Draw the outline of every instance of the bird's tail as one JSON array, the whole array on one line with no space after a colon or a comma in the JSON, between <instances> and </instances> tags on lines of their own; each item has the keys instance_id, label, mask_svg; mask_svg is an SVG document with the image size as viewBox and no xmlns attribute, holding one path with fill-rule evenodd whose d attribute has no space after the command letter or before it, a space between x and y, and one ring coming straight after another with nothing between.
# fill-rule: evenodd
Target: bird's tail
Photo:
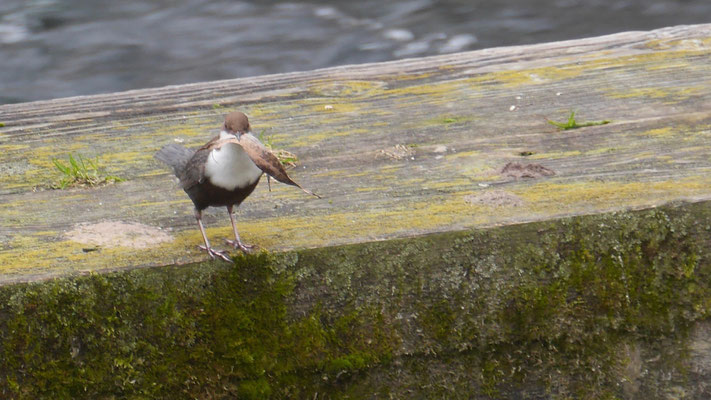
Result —
<instances>
[{"instance_id":1,"label":"bird's tail","mask_svg":"<svg viewBox=\"0 0 711 400\"><path fill-rule=\"evenodd\" d=\"M154 157L158 160L170 166L174 169L176 176L180 174L184 169L189 160L194 153L194 151L177 144L173 143L165 146L155 153Z\"/></svg>"}]
</instances>

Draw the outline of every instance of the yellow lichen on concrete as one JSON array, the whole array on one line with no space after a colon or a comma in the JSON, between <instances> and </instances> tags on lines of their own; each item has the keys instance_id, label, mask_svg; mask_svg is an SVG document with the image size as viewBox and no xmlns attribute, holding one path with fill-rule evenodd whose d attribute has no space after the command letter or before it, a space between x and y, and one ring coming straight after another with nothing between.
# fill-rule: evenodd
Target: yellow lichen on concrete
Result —
<instances>
[{"instance_id":1,"label":"yellow lichen on concrete","mask_svg":"<svg viewBox=\"0 0 711 400\"><path fill-rule=\"evenodd\" d=\"M460 152L449 154L446 155L445 158L454 160L464 158L469 158L476 157L481 155L481 151L466 151L464 152Z\"/></svg>"},{"instance_id":2,"label":"yellow lichen on concrete","mask_svg":"<svg viewBox=\"0 0 711 400\"><path fill-rule=\"evenodd\" d=\"M184 257L184 250L192 247L185 241L185 234L178 234L173 241L158 241L137 251L133 246L125 246L120 244L109 246L93 243L83 243L69 239L45 241L33 236L13 235L12 240L13 246L8 250L0 253L0 275L8 279L19 279L23 276L48 276L89 271L97 271L109 269L118 269L143 265L151 265L162 259L179 257L187 261ZM37 260L44 260L41 267L36 266Z\"/></svg>"},{"instance_id":3,"label":"yellow lichen on concrete","mask_svg":"<svg viewBox=\"0 0 711 400\"><path fill-rule=\"evenodd\" d=\"M472 223L479 219L476 206L463 209L461 195L452 195L433 202L404 203L395 210L371 210L367 212L343 212L311 217L279 217L254 220L239 220L242 237L267 249L278 249L300 247L317 247L326 244L347 243L363 234L374 239L388 237L396 233L415 229L425 231L452 223L462 224L468 220ZM150 265L161 259L178 256L186 260L198 260L207 257L195 247L202 242L199 232L196 228L176 233L172 241L159 241L137 251L133 247L120 245L110 246L66 240L40 244L37 237L17 235L12 238L10 250L0 253L0 274L8 277L21 274L24 269L35 269L33 260L44 260L49 263L38 273L61 273L129 267L139 265ZM218 227L208 227L207 232L211 240L219 247L219 237L229 238L232 232L228 222Z\"/></svg>"},{"instance_id":4,"label":"yellow lichen on concrete","mask_svg":"<svg viewBox=\"0 0 711 400\"><path fill-rule=\"evenodd\" d=\"M618 148L610 147L603 147L599 148L590 150L584 152L584 155L589 156L596 155L600 155L613 152L619 150Z\"/></svg>"},{"instance_id":5,"label":"yellow lichen on concrete","mask_svg":"<svg viewBox=\"0 0 711 400\"><path fill-rule=\"evenodd\" d=\"M645 68L654 64L659 65L680 60L686 61L689 57L707 55L706 50L678 50L654 52L646 52L622 56L615 58L620 65L629 68L641 66Z\"/></svg>"},{"instance_id":6,"label":"yellow lichen on concrete","mask_svg":"<svg viewBox=\"0 0 711 400\"><path fill-rule=\"evenodd\" d=\"M661 64L657 64L645 67L645 69L649 71L668 70L674 70L690 66L689 63L683 60Z\"/></svg>"},{"instance_id":7,"label":"yellow lichen on concrete","mask_svg":"<svg viewBox=\"0 0 711 400\"><path fill-rule=\"evenodd\" d=\"M711 183L711 177L696 176L678 180L650 182L586 181L571 183L546 182L534 184L526 188L513 189L512 192L524 199L534 208L540 211L545 210L569 210L578 209L582 206L595 206L610 210L617 204L623 204L627 207L635 207L652 203L661 204L667 201L680 198L709 195L708 188Z\"/></svg>"},{"instance_id":8,"label":"yellow lichen on concrete","mask_svg":"<svg viewBox=\"0 0 711 400\"><path fill-rule=\"evenodd\" d=\"M390 187L382 186L376 186L374 187L363 187L355 188L356 193L357 192L371 192L375 191L382 192L391 189Z\"/></svg>"},{"instance_id":9,"label":"yellow lichen on concrete","mask_svg":"<svg viewBox=\"0 0 711 400\"><path fill-rule=\"evenodd\" d=\"M366 176L372 173L369 171L360 171L362 172L357 172L349 173L342 176L345 178L353 178Z\"/></svg>"},{"instance_id":10,"label":"yellow lichen on concrete","mask_svg":"<svg viewBox=\"0 0 711 400\"><path fill-rule=\"evenodd\" d=\"M336 81L330 80L322 80L313 82L309 86L309 92L316 97L322 96L333 97L363 97L381 93L383 89L388 85L382 81L348 80L340 80Z\"/></svg>"},{"instance_id":11,"label":"yellow lichen on concrete","mask_svg":"<svg viewBox=\"0 0 711 400\"><path fill-rule=\"evenodd\" d=\"M153 159L153 150L148 150L155 146L152 141L157 138L156 133L142 135L132 135L130 141L121 135L121 144L118 151L105 144L110 140L106 138L99 138L90 134L73 136L70 141L63 137L51 137L42 141L42 145L37 146L15 147L13 157L21 160L26 167L0 178L6 188L28 188L37 187L48 188L60 180L61 174L54 165L54 159L68 165L69 154L76 158L80 156L97 162L98 167L107 175L120 175L127 170L140 170L147 160Z\"/></svg>"},{"instance_id":12,"label":"yellow lichen on concrete","mask_svg":"<svg viewBox=\"0 0 711 400\"><path fill-rule=\"evenodd\" d=\"M701 38L685 39L661 39L649 40L645 45L647 48L655 50L668 50L670 49L687 50L695 51L711 49L711 38L705 37L699 37Z\"/></svg>"},{"instance_id":13,"label":"yellow lichen on concrete","mask_svg":"<svg viewBox=\"0 0 711 400\"><path fill-rule=\"evenodd\" d=\"M254 130L259 130L264 122L282 118L285 115L297 114L298 109L302 106L296 101L290 100L283 100L285 101L252 104L248 104L243 107L243 111L247 114Z\"/></svg>"},{"instance_id":14,"label":"yellow lichen on concrete","mask_svg":"<svg viewBox=\"0 0 711 400\"><path fill-rule=\"evenodd\" d=\"M190 127L180 126L180 125L168 128L160 128L141 135L131 135L132 138L135 137L142 140L151 141L155 141L161 137L177 139L184 138L197 138L196 143L205 142L218 133L220 128L219 121L218 118L218 123L213 126L200 126Z\"/></svg>"},{"instance_id":15,"label":"yellow lichen on concrete","mask_svg":"<svg viewBox=\"0 0 711 400\"><path fill-rule=\"evenodd\" d=\"M399 232L405 232L415 229L423 232L454 223L475 222L481 218L477 208L463 208L463 201L460 195L452 195L436 201L405 203L395 209L383 210L370 210L366 212L347 212L335 213L312 218L301 217L289 218L278 218L267 221L251 221L243 223L244 237L252 237L253 242L263 243L267 246L279 244L282 238L289 238L289 247L317 247L327 243L333 244L350 242L356 233L359 236L365 235L373 239L388 237ZM226 229L221 232L227 234ZM309 231L309 235L303 234Z\"/></svg>"},{"instance_id":16,"label":"yellow lichen on concrete","mask_svg":"<svg viewBox=\"0 0 711 400\"><path fill-rule=\"evenodd\" d=\"M418 124L423 127L435 126L438 127L446 127L453 124L465 124L473 121L478 118L473 115L461 115L443 114L435 117L426 119L423 121L417 121L417 125Z\"/></svg>"},{"instance_id":17,"label":"yellow lichen on concrete","mask_svg":"<svg viewBox=\"0 0 711 400\"><path fill-rule=\"evenodd\" d=\"M682 50L652 53L643 53L632 55L613 57L609 51L604 51L588 54L585 60L581 62L579 58L571 58L569 62L562 65L500 71L485 73L468 80L475 85L490 82L498 82L502 88L514 88L529 85L538 85L557 81L577 78L589 71L613 68L626 68L630 69L640 64L650 70L656 68L665 68L671 62L679 62L681 66L687 66L685 57L704 54L702 50L696 50Z\"/></svg>"},{"instance_id":18,"label":"yellow lichen on concrete","mask_svg":"<svg viewBox=\"0 0 711 400\"><path fill-rule=\"evenodd\" d=\"M13 152L22 150L26 150L30 148L30 144L4 144L0 145L0 152Z\"/></svg>"},{"instance_id":19,"label":"yellow lichen on concrete","mask_svg":"<svg viewBox=\"0 0 711 400\"><path fill-rule=\"evenodd\" d=\"M422 182L422 186L427 188L436 189L441 189L454 187L458 187L471 186L472 180L470 179L458 178L460 179L450 179L446 181L436 182Z\"/></svg>"},{"instance_id":20,"label":"yellow lichen on concrete","mask_svg":"<svg viewBox=\"0 0 711 400\"><path fill-rule=\"evenodd\" d=\"M408 74L404 74L400 73L400 74L395 75L395 79L399 81L417 81L429 78L434 74L430 73ZM441 69L445 70L453 68L450 66L443 66L439 69Z\"/></svg>"},{"instance_id":21,"label":"yellow lichen on concrete","mask_svg":"<svg viewBox=\"0 0 711 400\"><path fill-rule=\"evenodd\" d=\"M488 73L472 80L472 83L479 84L492 81L499 83L504 88L513 88L524 85L541 84L559 80L571 79L577 77L582 73L584 69L576 65L571 66L563 66L534 68L522 70L513 70L494 72Z\"/></svg>"},{"instance_id":22,"label":"yellow lichen on concrete","mask_svg":"<svg viewBox=\"0 0 711 400\"><path fill-rule=\"evenodd\" d=\"M329 177L342 175L348 172L347 171L347 170L336 169L332 169L327 171L314 174L315 177Z\"/></svg>"},{"instance_id":23,"label":"yellow lichen on concrete","mask_svg":"<svg viewBox=\"0 0 711 400\"><path fill-rule=\"evenodd\" d=\"M419 178L413 178L401 180L400 183L403 185L418 185L424 182L425 182L429 181L427 179L418 177ZM396 176L394 175L378 174L372 176L373 179L384 180L388 180L396 178Z\"/></svg>"},{"instance_id":24,"label":"yellow lichen on concrete","mask_svg":"<svg viewBox=\"0 0 711 400\"><path fill-rule=\"evenodd\" d=\"M570 151L553 152L541 153L537 153L530 156L527 158L539 160L544 159L558 159L572 157L579 156L583 153L578 150L574 150Z\"/></svg>"},{"instance_id":25,"label":"yellow lichen on concrete","mask_svg":"<svg viewBox=\"0 0 711 400\"><path fill-rule=\"evenodd\" d=\"M672 103L679 102L687 99L692 96L702 93L701 87L647 87L645 88L633 88L622 90L615 88L610 88L604 91L605 96L615 99L641 98L660 99L664 99Z\"/></svg>"},{"instance_id":26,"label":"yellow lichen on concrete","mask_svg":"<svg viewBox=\"0 0 711 400\"><path fill-rule=\"evenodd\" d=\"M29 270L36 274L47 273L63 264L67 265L72 258L70 255L76 252L81 252L81 245L63 241L45 242L36 237L19 235L13 235L11 238L11 247L9 251L0 252L0 275L8 276L19 275L23 275L25 270ZM49 261L39 269L35 267L36 260L44 260ZM61 268L51 272L68 272Z\"/></svg>"},{"instance_id":27,"label":"yellow lichen on concrete","mask_svg":"<svg viewBox=\"0 0 711 400\"><path fill-rule=\"evenodd\" d=\"M307 135L303 135L286 142L286 145L295 147L310 146L316 145L323 141L328 139L352 135L355 134L364 134L369 133L369 130L361 128L357 128L349 131L318 131L315 133Z\"/></svg>"},{"instance_id":28,"label":"yellow lichen on concrete","mask_svg":"<svg viewBox=\"0 0 711 400\"><path fill-rule=\"evenodd\" d=\"M125 152L105 153L101 158L102 163L109 165L118 164L118 165L127 164L134 164L141 161L153 160L153 155L151 152L141 151L127 151Z\"/></svg>"},{"instance_id":29,"label":"yellow lichen on concrete","mask_svg":"<svg viewBox=\"0 0 711 400\"><path fill-rule=\"evenodd\" d=\"M658 128L647 130L639 134L649 136L656 137L671 137L675 136L675 130L671 127L661 127L663 128Z\"/></svg>"},{"instance_id":30,"label":"yellow lichen on concrete","mask_svg":"<svg viewBox=\"0 0 711 400\"><path fill-rule=\"evenodd\" d=\"M444 81L414 84L408 86L393 88L384 90L383 95L393 98L400 104L413 100L413 96L428 96L428 101L433 102L440 98L448 98L452 99L456 98L456 92L466 90L471 95L477 95L476 92L472 92L472 85L476 81L471 79L457 79L459 80Z\"/></svg>"}]
</instances>

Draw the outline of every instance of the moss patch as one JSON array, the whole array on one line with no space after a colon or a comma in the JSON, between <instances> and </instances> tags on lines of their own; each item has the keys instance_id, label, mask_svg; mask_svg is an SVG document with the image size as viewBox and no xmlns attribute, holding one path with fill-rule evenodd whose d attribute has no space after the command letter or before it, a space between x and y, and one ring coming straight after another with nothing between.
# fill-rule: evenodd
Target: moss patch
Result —
<instances>
[{"instance_id":1,"label":"moss patch","mask_svg":"<svg viewBox=\"0 0 711 400\"><path fill-rule=\"evenodd\" d=\"M347 311L324 322L317 309L298 319L288 319L285 298L293 293L295 280L283 270L279 272L274 258L264 254L238 258L234 267L206 264L185 268L154 269L62 280L3 288L1 334L3 346L0 393L17 397L94 398L115 395L119 396L204 398L213 395L259 399L276 394L292 396L302 392L312 375L327 377L350 373L390 358L393 336L383 330L379 311L371 308ZM368 341L359 340L368 326Z\"/></svg>"},{"instance_id":2,"label":"moss patch","mask_svg":"<svg viewBox=\"0 0 711 400\"><path fill-rule=\"evenodd\" d=\"M547 122L552 125L557 127L560 130L566 130L577 129L585 127L604 125L608 124L612 121L606 120L596 121L582 122L578 122L575 118L575 111L571 111L568 118L567 122L558 122L548 119Z\"/></svg>"},{"instance_id":3,"label":"moss patch","mask_svg":"<svg viewBox=\"0 0 711 400\"><path fill-rule=\"evenodd\" d=\"M441 115L424 121L424 124L428 126L448 125L453 124L460 124L472 121L474 117L468 116L459 116L444 114L446 115Z\"/></svg>"},{"instance_id":4,"label":"moss patch","mask_svg":"<svg viewBox=\"0 0 711 400\"><path fill-rule=\"evenodd\" d=\"M535 392L578 398L605 398L619 395L619 380L626 361L624 349L636 343L674 342L674 355L663 359L645 375L631 377L660 392L683 380L685 337L695 321L708 317L711 306L711 266L705 241L711 222L711 203L700 203L652 210L572 218L556 221L277 254L238 257L234 266L215 263L127 271L0 287L0 393L9 398L137 398L314 398L356 398L376 393L401 397L416 393L421 396L483 398Z\"/></svg>"}]
</instances>

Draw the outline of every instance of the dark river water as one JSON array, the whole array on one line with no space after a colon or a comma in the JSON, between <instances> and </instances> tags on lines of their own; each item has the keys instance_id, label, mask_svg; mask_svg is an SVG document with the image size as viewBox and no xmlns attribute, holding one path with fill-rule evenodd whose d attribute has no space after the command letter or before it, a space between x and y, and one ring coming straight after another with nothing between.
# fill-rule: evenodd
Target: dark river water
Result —
<instances>
[{"instance_id":1,"label":"dark river water","mask_svg":"<svg viewBox=\"0 0 711 400\"><path fill-rule=\"evenodd\" d=\"M310 2L174 0L0 0L0 104L212 80L312 69L337 65L381 61L516 44L524 44L578 38L631 30L644 30L673 25L711 22L711 0L668 1L658 0L517 0L458 1L414 0L314 1Z\"/></svg>"}]
</instances>

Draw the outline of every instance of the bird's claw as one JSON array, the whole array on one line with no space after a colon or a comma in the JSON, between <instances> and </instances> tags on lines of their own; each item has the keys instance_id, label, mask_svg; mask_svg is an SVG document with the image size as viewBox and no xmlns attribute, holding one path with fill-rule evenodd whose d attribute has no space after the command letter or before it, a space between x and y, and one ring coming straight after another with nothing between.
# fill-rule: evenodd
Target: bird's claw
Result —
<instances>
[{"instance_id":1,"label":"bird's claw","mask_svg":"<svg viewBox=\"0 0 711 400\"><path fill-rule=\"evenodd\" d=\"M232 260L229 256L226 251L214 250L216 249L206 247L206 246L199 245L198 247L202 250L206 251L210 257L214 260L218 257L225 261L230 262L232 262Z\"/></svg>"},{"instance_id":2,"label":"bird's claw","mask_svg":"<svg viewBox=\"0 0 711 400\"><path fill-rule=\"evenodd\" d=\"M225 242L236 249L238 249L245 253L250 253L258 247L254 245L245 244L240 241L226 239Z\"/></svg>"}]
</instances>

